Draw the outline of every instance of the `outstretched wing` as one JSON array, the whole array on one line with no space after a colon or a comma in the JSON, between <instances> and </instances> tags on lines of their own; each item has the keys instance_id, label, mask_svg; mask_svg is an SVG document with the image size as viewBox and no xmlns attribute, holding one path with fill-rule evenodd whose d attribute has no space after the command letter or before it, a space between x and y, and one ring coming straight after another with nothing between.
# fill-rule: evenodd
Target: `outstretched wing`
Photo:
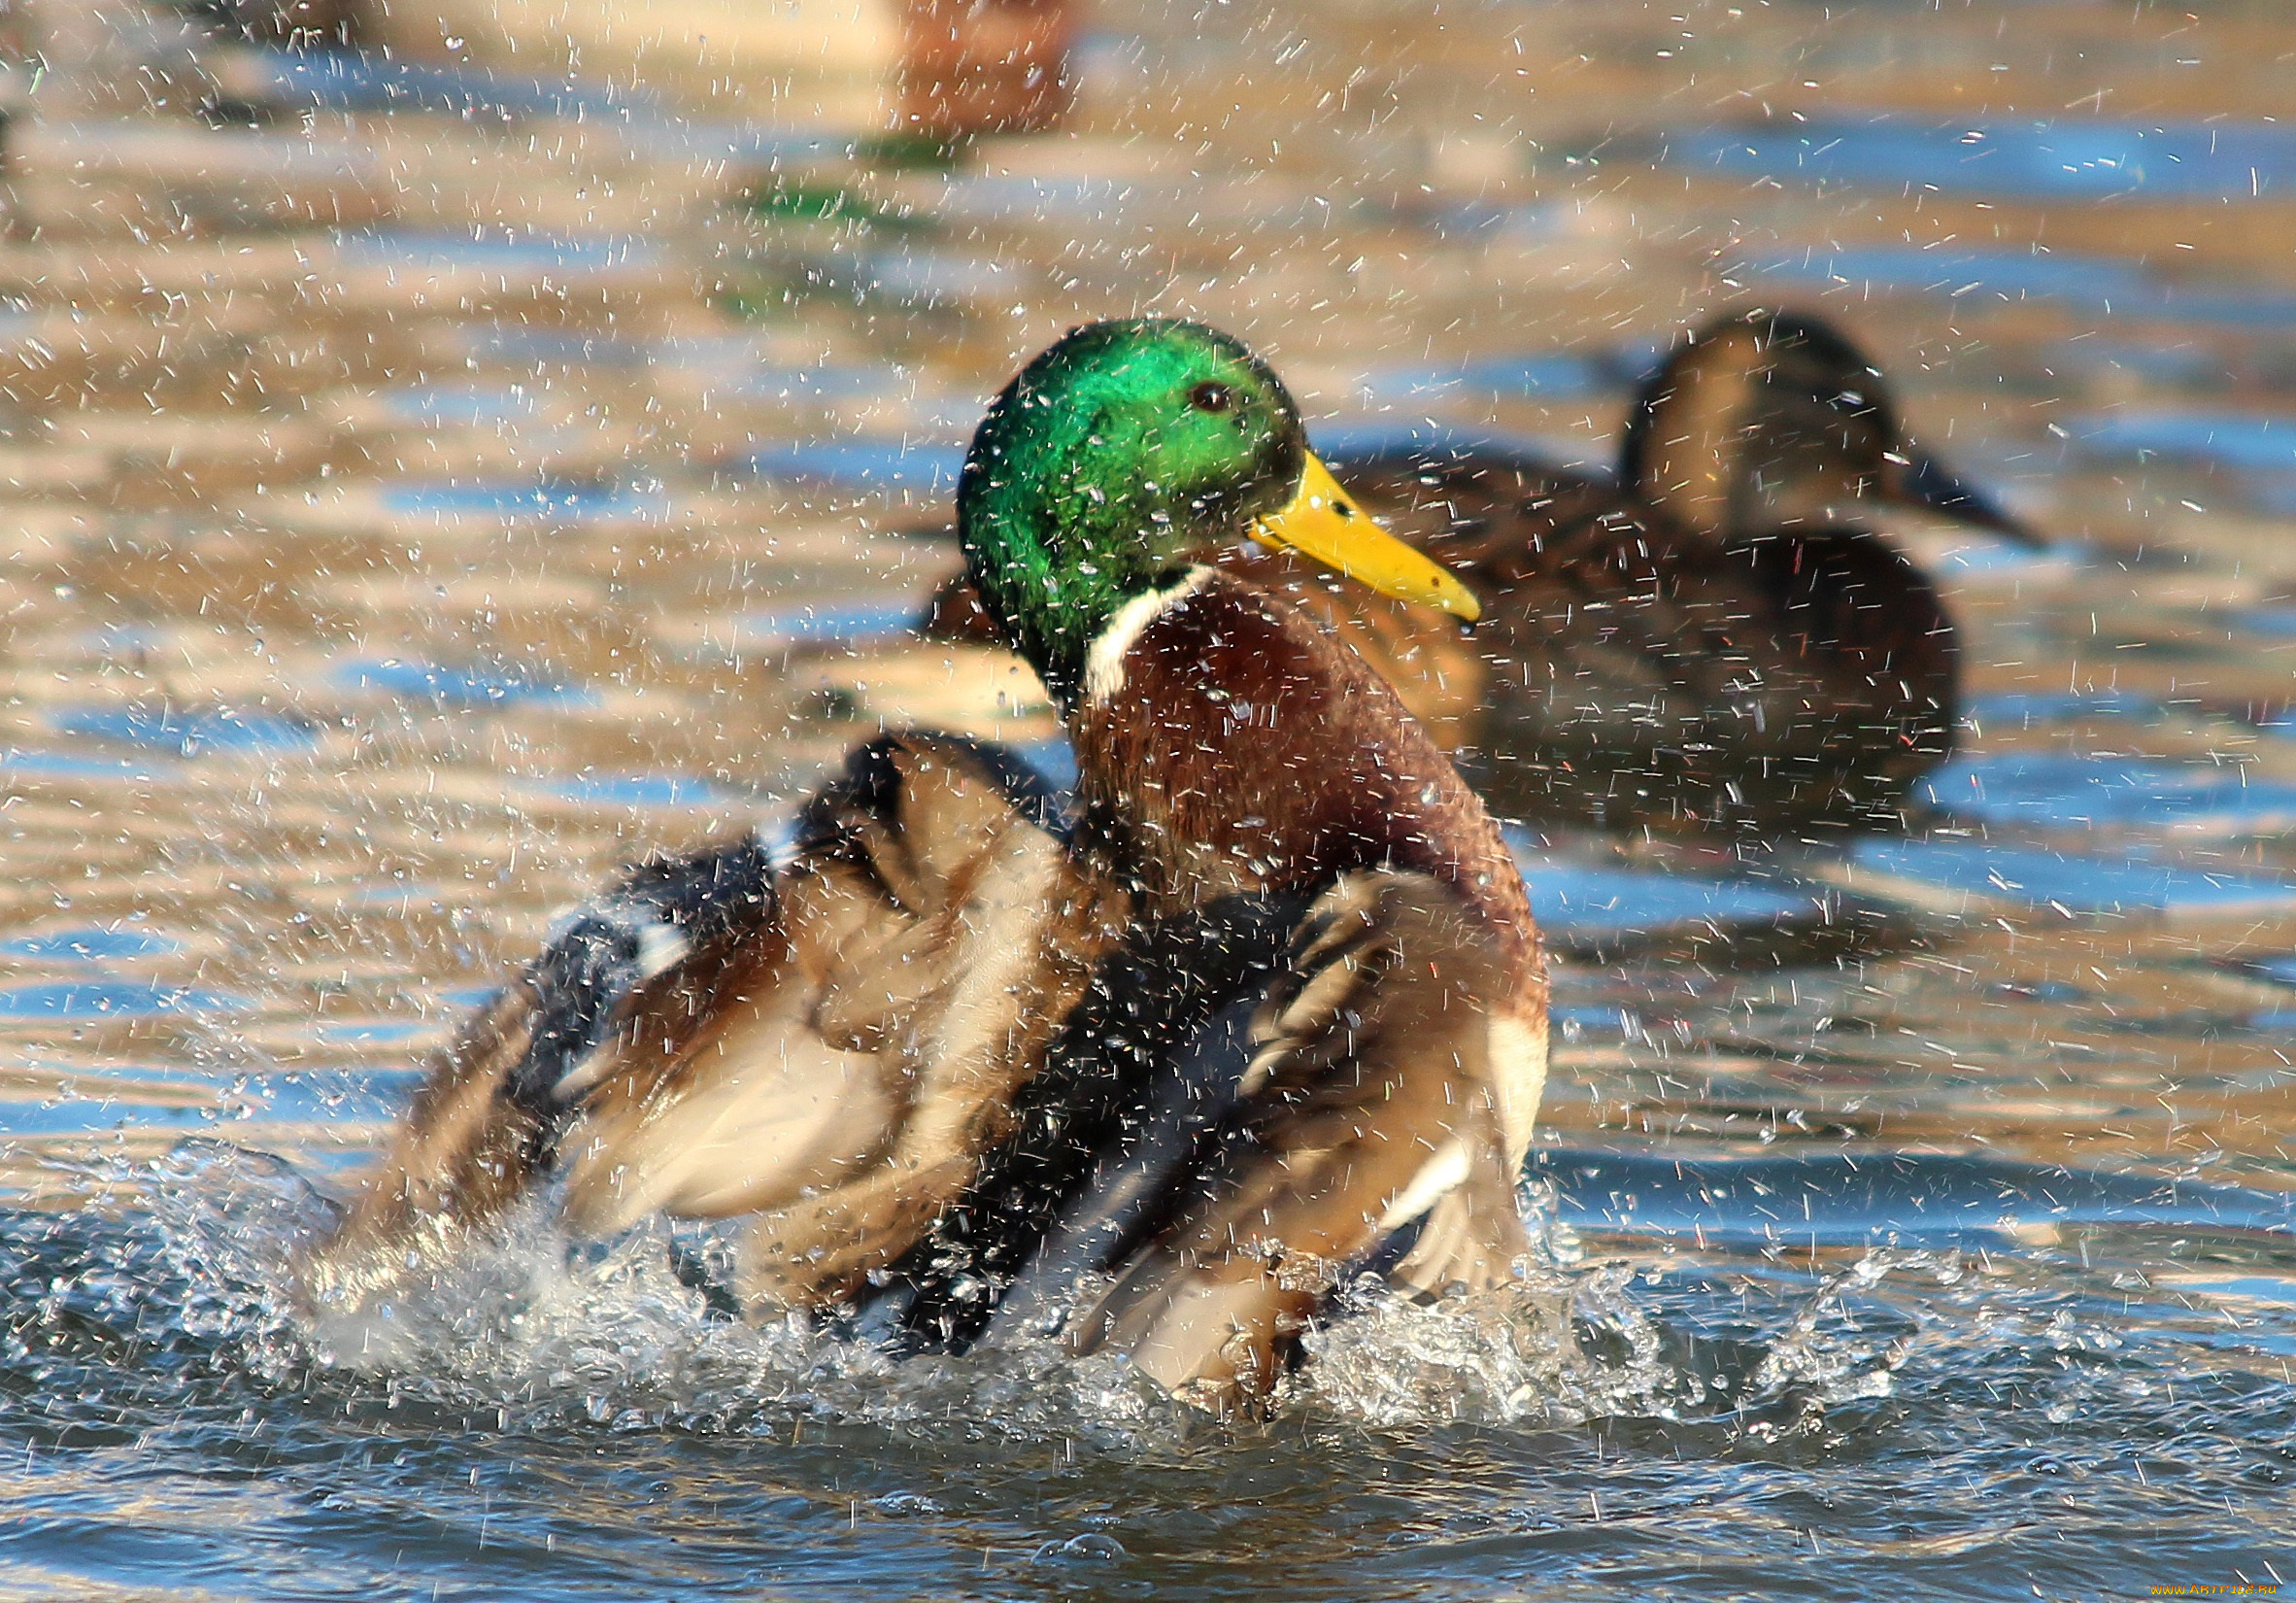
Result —
<instances>
[{"instance_id":1,"label":"outstretched wing","mask_svg":"<svg viewBox=\"0 0 2296 1603\"><path fill-rule=\"evenodd\" d=\"M755 838L640 868L562 925L543 953L476 1018L434 1069L384 1162L311 1270L316 1288L359 1295L561 1173L566 1222L579 1232L610 1231L653 1211L717 1217L762 1211L748 1290L760 1295L811 1301L900 1251L965 1180L1013 1087L1028 1077L1120 910L1117 895L1080 872L1058 833L1050 794L1007 754L956 739L901 735L864 747L806 810L793 862L777 873Z\"/></svg>"},{"instance_id":2,"label":"outstretched wing","mask_svg":"<svg viewBox=\"0 0 2296 1603\"><path fill-rule=\"evenodd\" d=\"M321 1284L387 1278L403 1264L409 1248L440 1246L458 1230L505 1211L552 1167L563 1137L602 1076L632 1060L632 1021L692 1011L733 968L780 938L770 854L758 838L746 837L687 858L649 862L560 923L545 949L475 1015L428 1074L386 1157L317 1261Z\"/></svg>"}]
</instances>

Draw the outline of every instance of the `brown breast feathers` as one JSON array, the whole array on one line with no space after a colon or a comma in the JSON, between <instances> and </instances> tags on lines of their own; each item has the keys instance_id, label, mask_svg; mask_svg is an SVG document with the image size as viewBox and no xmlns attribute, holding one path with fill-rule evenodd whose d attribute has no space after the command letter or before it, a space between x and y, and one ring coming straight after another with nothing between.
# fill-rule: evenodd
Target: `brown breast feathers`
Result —
<instances>
[{"instance_id":1,"label":"brown breast feathers","mask_svg":"<svg viewBox=\"0 0 2296 1603\"><path fill-rule=\"evenodd\" d=\"M1088 838L1135 879L1150 906L1168 911L1231 893L1305 888L1345 870L1384 864L1428 873L1452 886L1494 933L1509 969L1523 977L1539 972L1536 940L1519 870L1482 803L1385 682L1289 604L1233 576L1200 569L1192 589L1142 628L1119 659L1122 672L1098 674L1071 717Z\"/></svg>"}]
</instances>

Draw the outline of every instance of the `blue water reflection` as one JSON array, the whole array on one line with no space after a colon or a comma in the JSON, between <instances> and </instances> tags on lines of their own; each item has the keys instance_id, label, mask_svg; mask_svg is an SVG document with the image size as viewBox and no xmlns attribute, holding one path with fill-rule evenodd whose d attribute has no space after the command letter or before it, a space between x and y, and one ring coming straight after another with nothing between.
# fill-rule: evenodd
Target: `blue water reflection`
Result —
<instances>
[{"instance_id":1,"label":"blue water reflection","mask_svg":"<svg viewBox=\"0 0 2296 1603\"><path fill-rule=\"evenodd\" d=\"M512 666L458 666L394 659L355 662L336 670L334 681L347 691L380 691L402 699L455 709L490 709L514 706L562 707L593 703L594 694L538 671Z\"/></svg>"},{"instance_id":2,"label":"blue water reflection","mask_svg":"<svg viewBox=\"0 0 2296 1603\"><path fill-rule=\"evenodd\" d=\"M1922 780L1917 793L1931 804L1966 818L2043 829L2085 829L2104 826L2230 834L2273 834L2296 828L2296 784L2247 778L2237 769L2038 752L2018 751L1958 760Z\"/></svg>"},{"instance_id":3,"label":"blue water reflection","mask_svg":"<svg viewBox=\"0 0 2296 1603\"><path fill-rule=\"evenodd\" d=\"M758 446L734 460L734 470L765 477L789 477L855 490L901 490L939 495L953 494L965 458L963 444L903 437L855 436L835 439L776 442Z\"/></svg>"},{"instance_id":4,"label":"blue water reflection","mask_svg":"<svg viewBox=\"0 0 2296 1603\"><path fill-rule=\"evenodd\" d=\"M1814 1152L1756 1157L1559 1147L1535 1152L1532 1172L1555 1181L1562 1218L1583 1231L1698 1241L1713 1246L1826 1246L2017 1244L2042 1233L2087 1226L2259 1234L2283 1247L2296 1244L2296 1196L2232 1186L1947 1153L1854 1154Z\"/></svg>"},{"instance_id":5,"label":"blue water reflection","mask_svg":"<svg viewBox=\"0 0 2296 1603\"><path fill-rule=\"evenodd\" d=\"M2102 857L1973 840L1871 838L1859 841L1849 853L1859 889L1887 897L1896 885L1902 894L1951 893L1968 911L1982 911L1986 905L2055 906L2072 913L2212 913L2296 911L2296 884L2242 872L2216 872L2148 859L2136 850L2124 857Z\"/></svg>"},{"instance_id":6,"label":"blue water reflection","mask_svg":"<svg viewBox=\"0 0 2296 1603\"><path fill-rule=\"evenodd\" d=\"M90 978L0 987L0 1020L126 1020L170 1015L218 1014L244 1011L251 1006L246 999L225 993L155 980Z\"/></svg>"},{"instance_id":7,"label":"blue water reflection","mask_svg":"<svg viewBox=\"0 0 2296 1603\"><path fill-rule=\"evenodd\" d=\"M2123 197L2219 200L2278 198L2296 172L2296 134L2270 124L2097 122L2076 119L2021 122L1975 120L1924 125L1902 118L1858 119L1819 115L1785 124L1674 135L1669 156L1677 165L1735 176L1874 188L1946 190L2032 200L2094 200Z\"/></svg>"},{"instance_id":8,"label":"blue water reflection","mask_svg":"<svg viewBox=\"0 0 2296 1603\"><path fill-rule=\"evenodd\" d=\"M305 750L319 743L319 729L309 721L280 713L222 707L208 708L143 704L120 707L69 707L51 714L50 725L58 734L83 736L189 758L208 753L264 753Z\"/></svg>"},{"instance_id":9,"label":"blue water reflection","mask_svg":"<svg viewBox=\"0 0 2296 1603\"><path fill-rule=\"evenodd\" d=\"M18 937L0 941L0 954L23 959L57 962L94 962L168 956L180 948L178 942L150 931L116 927L88 926Z\"/></svg>"}]
</instances>

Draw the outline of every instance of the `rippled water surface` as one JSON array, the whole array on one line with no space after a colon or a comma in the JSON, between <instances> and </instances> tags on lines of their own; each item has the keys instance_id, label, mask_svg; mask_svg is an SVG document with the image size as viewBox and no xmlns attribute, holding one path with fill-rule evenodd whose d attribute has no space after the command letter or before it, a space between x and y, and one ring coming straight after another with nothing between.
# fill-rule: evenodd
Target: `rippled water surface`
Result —
<instances>
[{"instance_id":1,"label":"rippled water surface","mask_svg":"<svg viewBox=\"0 0 2296 1603\"><path fill-rule=\"evenodd\" d=\"M2296 30L2270 5L1613 6L1588 2L1415 11L1099 10L1083 40L1074 127L918 163L584 83L268 62L288 110L253 126L188 115L211 92L167 18L78 28L15 128L0 299L0 1595L76 1597L1232 1597L1786 1596L2117 1596L2296 1576L2296 135L2279 119ZM1734 851L1517 833L1557 960L1557 1066L1527 1186L1542 1261L1520 1288L1426 1310L1350 1297L1265 1421L1221 1426L1157 1398L1117 1365L1024 1348L897 1364L843 1330L727 1324L672 1277L662 1232L574 1247L527 1222L388 1322L321 1327L295 1309L284 1266L329 1215L459 1014L616 863L770 819L856 736L907 718L978 730L1063 761L1042 694L1005 664L916 646L906 624L955 563L947 496L972 419L1014 363L1078 318L1149 305L1232 325L1272 356L1327 440L1405 424L1505 430L1575 462L1606 461L1632 380L1683 325L1750 297L1823 308L1880 357L1920 437L2050 535L2042 554L1928 526L1891 530L1945 584L1965 631L1966 740L1905 838L1786 840Z\"/></svg>"}]
</instances>

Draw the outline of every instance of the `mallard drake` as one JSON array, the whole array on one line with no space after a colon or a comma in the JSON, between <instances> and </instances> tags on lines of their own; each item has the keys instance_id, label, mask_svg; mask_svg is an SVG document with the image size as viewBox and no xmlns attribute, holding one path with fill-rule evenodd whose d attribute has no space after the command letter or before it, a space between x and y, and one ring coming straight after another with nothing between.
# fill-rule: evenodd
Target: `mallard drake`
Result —
<instances>
[{"instance_id":1,"label":"mallard drake","mask_svg":"<svg viewBox=\"0 0 2296 1603\"><path fill-rule=\"evenodd\" d=\"M1341 1267L1374 1262L1419 1292L1502 1279L1525 1244L1514 1194L1546 1068L1544 966L1519 870L1480 801L1383 680L1284 599L1191 556L1253 534L1410 603L1471 619L1476 604L1456 579L1377 528L1308 449L1296 406L1274 374L1237 340L1189 322L1123 321L1079 328L1028 365L988 410L960 483L961 534L979 596L1064 710L1078 763L1072 808L1000 747L923 733L870 742L806 806L785 861L755 838L640 868L568 922L431 1072L387 1156L307 1269L318 1304L361 1309L435 1268L472 1230L545 1190L570 1231L611 1233L650 1214L748 1217L731 1290L747 1310L850 1308L864 1300L915 1341L965 1341L1018 1281L1038 1310L1053 1277L1099 1276L1064 1326L1076 1350L1120 1350L1173 1390L1220 1408L1262 1394Z\"/></svg>"},{"instance_id":2,"label":"mallard drake","mask_svg":"<svg viewBox=\"0 0 2296 1603\"><path fill-rule=\"evenodd\" d=\"M1286 553L1243 546L1219 555L1220 565L1284 596L1347 640L1389 680L1503 815L1655 832L1898 827L1907 791L1951 751L1958 711L1957 632L1939 590L1888 538L1864 524L1891 508L1913 508L2029 542L2030 533L1908 439L1876 364L1817 317L1753 309L1713 320L1683 341L1636 395L1615 478L1557 468L1529 451L1473 439L1366 441L1333 459L1347 491L1456 575L1478 597L1485 618L1470 635L1430 613L1334 586ZM960 582L937 597L924 629L935 638L989 639L993 626Z\"/></svg>"}]
</instances>

